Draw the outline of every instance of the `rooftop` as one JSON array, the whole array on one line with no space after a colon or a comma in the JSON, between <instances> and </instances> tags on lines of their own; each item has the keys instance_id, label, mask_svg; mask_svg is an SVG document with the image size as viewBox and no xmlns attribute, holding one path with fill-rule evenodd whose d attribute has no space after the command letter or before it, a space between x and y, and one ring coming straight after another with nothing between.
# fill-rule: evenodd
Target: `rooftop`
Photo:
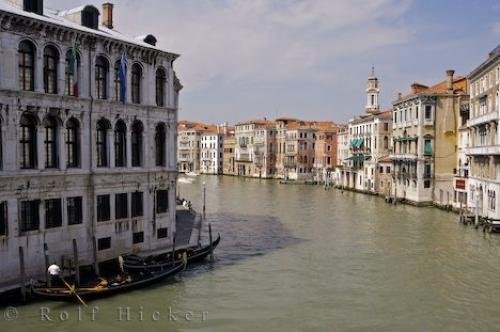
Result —
<instances>
[{"instance_id":1,"label":"rooftop","mask_svg":"<svg viewBox=\"0 0 500 332\"><path fill-rule=\"evenodd\" d=\"M66 28L94 35L114 39L126 43L171 54L178 58L179 54L172 53L155 46L149 44L143 41L130 36L125 35L116 29L109 29L101 24L99 24L97 29L92 29L76 23L65 17L67 15L81 11L88 6L94 7L90 5L84 5L74 8L62 11L52 9L44 7L43 15L39 15L35 13L25 11L18 7L4 0L0 0L0 11L6 12L18 16L40 21L46 23L66 27Z\"/></svg>"}]
</instances>

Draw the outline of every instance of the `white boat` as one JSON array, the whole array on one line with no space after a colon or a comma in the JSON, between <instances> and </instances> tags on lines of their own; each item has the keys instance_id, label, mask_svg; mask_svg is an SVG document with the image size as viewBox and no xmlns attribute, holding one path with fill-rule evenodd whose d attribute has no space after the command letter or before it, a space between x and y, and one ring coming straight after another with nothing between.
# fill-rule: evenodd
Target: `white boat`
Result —
<instances>
[{"instance_id":1,"label":"white boat","mask_svg":"<svg viewBox=\"0 0 500 332\"><path fill-rule=\"evenodd\" d=\"M195 179L184 177L179 177L178 180L179 183L188 184L192 184L194 180Z\"/></svg>"},{"instance_id":2,"label":"white boat","mask_svg":"<svg viewBox=\"0 0 500 332\"><path fill-rule=\"evenodd\" d=\"M193 177L195 176L199 176L199 173L191 172L193 171L187 171L189 172L185 172L186 177L187 176L191 176Z\"/></svg>"}]
</instances>

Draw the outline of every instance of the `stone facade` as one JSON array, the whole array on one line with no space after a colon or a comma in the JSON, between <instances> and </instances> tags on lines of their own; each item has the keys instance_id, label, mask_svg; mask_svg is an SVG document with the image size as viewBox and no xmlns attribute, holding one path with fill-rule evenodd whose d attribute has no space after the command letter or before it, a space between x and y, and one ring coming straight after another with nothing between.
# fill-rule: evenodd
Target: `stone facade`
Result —
<instances>
[{"instance_id":1,"label":"stone facade","mask_svg":"<svg viewBox=\"0 0 500 332\"><path fill-rule=\"evenodd\" d=\"M467 204L471 212L481 217L489 219L497 223L500 218L499 198L500 194L500 131L498 127L500 119L500 44L489 54L487 59L470 73L468 77L471 95L470 102L470 117L467 123L469 138L468 146L465 150L469 163L470 172L468 180L468 195Z\"/></svg>"},{"instance_id":2,"label":"stone facade","mask_svg":"<svg viewBox=\"0 0 500 332\"><path fill-rule=\"evenodd\" d=\"M46 269L45 253L51 262L63 262L66 267L73 256L72 240L77 240L80 265L97 265L120 254L151 250L170 246L175 231L176 149L176 131L178 96L181 86L171 66L177 55L159 49L149 42L124 36L104 26L91 27L82 17L86 15L97 19L99 12L94 6L87 6L68 12L27 13L23 9L23 1L14 4L0 3L0 126L1 130L0 209L0 284L18 278L12 271L19 271L19 251L23 250L27 276L41 276ZM114 68L124 53L128 61L126 103L120 103ZM67 54L77 45L78 93L68 93L69 79L75 80L76 75L68 74Z\"/></svg>"},{"instance_id":3,"label":"stone facade","mask_svg":"<svg viewBox=\"0 0 500 332\"><path fill-rule=\"evenodd\" d=\"M393 104L393 134L394 147L392 156L394 173L393 197L416 204L434 204L447 207L452 204L454 191L453 186L453 178L456 173L457 149L456 150L461 106L468 104L467 82L465 77L453 78L454 72L450 69L445 80L433 86L427 86L416 83L412 84L412 92L406 96L400 96Z\"/></svg>"},{"instance_id":4,"label":"stone facade","mask_svg":"<svg viewBox=\"0 0 500 332\"><path fill-rule=\"evenodd\" d=\"M224 135L218 130L216 131L207 131L202 133L200 142L201 146L200 155L201 155L200 168L200 173L207 174L222 174L223 168L223 149Z\"/></svg>"},{"instance_id":5,"label":"stone facade","mask_svg":"<svg viewBox=\"0 0 500 332\"><path fill-rule=\"evenodd\" d=\"M382 194L386 191L386 187L381 186L388 181L379 178L387 176L385 167L379 167L379 160L385 159L390 153L392 147L391 142L392 120L391 111L380 111L380 107L378 103L378 97L380 92L378 78L374 75L374 68L367 80L367 103L364 114L350 120L345 130L340 135L338 149L338 154L342 156L335 174L336 185L346 188L372 193Z\"/></svg>"},{"instance_id":6,"label":"stone facade","mask_svg":"<svg viewBox=\"0 0 500 332\"><path fill-rule=\"evenodd\" d=\"M234 134L234 129L233 131L224 137L223 148L223 175L235 175L235 152L236 140Z\"/></svg>"}]
</instances>

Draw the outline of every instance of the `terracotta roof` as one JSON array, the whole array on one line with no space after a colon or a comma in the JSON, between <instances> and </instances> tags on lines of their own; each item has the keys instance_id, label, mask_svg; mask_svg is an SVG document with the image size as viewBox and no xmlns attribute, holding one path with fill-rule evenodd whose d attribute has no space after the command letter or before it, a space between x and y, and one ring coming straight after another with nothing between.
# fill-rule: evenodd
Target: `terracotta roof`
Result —
<instances>
[{"instance_id":1,"label":"terracotta roof","mask_svg":"<svg viewBox=\"0 0 500 332\"><path fill-rule=\"evenodd\" d=\"M252 124L261 125L267 125L272 122L266 119L254 119L250 120L241 122L235 124L235 126L246 125Z\"/></svg>"},{"instance_id":2,"label":"terracotta roof","mask_svg":"<svg viewBox=\"0 0 500 332\"><path fill-rule=\"evenodd\" d=\"M195 122L191 121L181 120L182 121L178 121L177 127L178 131L190 131L192 130L202 132L209 132L216 133L218 132L217 127L216 125L206 124L199 122Z\"/></svg>"},{"instance_id":3,"label":"terracotta roof","mask_svg":"<svg viewBox=\"0 0 500 332\"><path fill-rule=\"evenodd\" d=\"M402 96L399 100L414 96L421 94L438 94L449 93L447 80L446 79L434 85L428 86L415 82L411 85L412 91L407 94ZM453 78L452 88L453 86L453 92L463 92L467 93L467 80L465 76L459 76Z\"/></svg>"}]
</instances>

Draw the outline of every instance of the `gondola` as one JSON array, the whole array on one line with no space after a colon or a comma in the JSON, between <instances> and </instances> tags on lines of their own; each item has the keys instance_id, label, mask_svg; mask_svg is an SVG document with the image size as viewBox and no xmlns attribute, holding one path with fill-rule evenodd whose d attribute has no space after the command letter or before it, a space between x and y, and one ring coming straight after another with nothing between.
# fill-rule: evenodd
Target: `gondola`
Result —
<instances>
[{"instance_id":1,"label":"gondola","mask_svg":"<svg viewBox=\"0 0 500 332\"><path fill-rule=\"evenodd\" d=\"M164 269L172 264L172 258L170 253L152 257L148 257L144 258L139 256L133 255L126 256L124 259L124 269L128 271L153 270ZM187 264L202 260L210 254L211 246L214 251L220 241L220 233L210 246L210 244L200 247L191 247L184 249L175 250L175 261L181 260L185 251L187 258Z\"/></svg>"},{"instance_id":2,"label":"gondola","mask_svg":"<svg viewBox=\"0 0 500 332\"><path fill-rule=\"evenodd\" d=\"M32 285L32 293L36 296L43 299L49 300L74 302L78 299L77 295L82 299L89 300L109 296L150 285L165 279L182 271L186 265L182 262L177 262L166 269L153 271L145 270L136 273L130 274L130 280L124 280L122 283L112 282L101 277L98 283L88 287L78 287L74 291L66 287L54 287L48 288L44 285L38 286Z\"/></svg>"}]
</instances>

